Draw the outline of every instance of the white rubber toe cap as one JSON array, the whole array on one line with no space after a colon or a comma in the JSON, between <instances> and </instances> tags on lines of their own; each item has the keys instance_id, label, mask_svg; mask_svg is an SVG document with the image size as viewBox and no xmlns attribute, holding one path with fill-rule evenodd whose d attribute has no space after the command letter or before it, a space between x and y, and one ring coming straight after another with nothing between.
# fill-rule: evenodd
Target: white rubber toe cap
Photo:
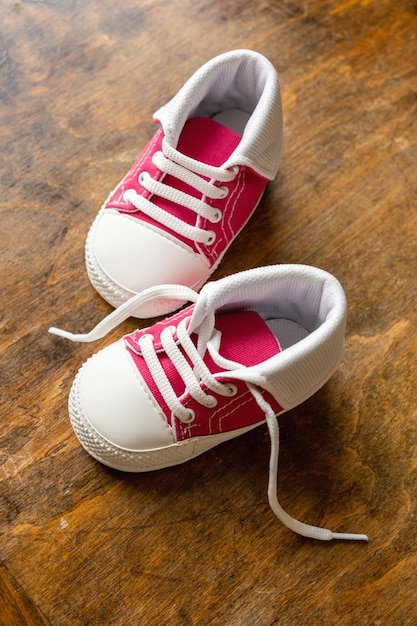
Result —
<instances>
[{"instance_id":1,"label":"white rubber toe cap","mask_svg":"<svg viewBox=\"0 0 417 626\"><path fill-rule=\"evenodd\" d=\"M170 445L174 442L171 428L156 402L150 395L146 386L124 345L122 340L101 350L85 364L80 374L78 393L78 399L83 417L96 432L114 446L126 450L149 450Z\"/></svg>"},{"instance_id":2,"label":"white rubber toe cap","mask_svg":"<svg viewBox=\"0 0 417 626\"><path fill-rule=\"evenodd\" d=\"M114 282L125 289L136 293L154 285L167 284L180 284L197 288L204 282L209 272L209 266L205 259L180 242L172 238L168 234L143 224L136 218L105 209L96 225L92 244L94 256L102 271Z\"/></svg>"}]
</instances>

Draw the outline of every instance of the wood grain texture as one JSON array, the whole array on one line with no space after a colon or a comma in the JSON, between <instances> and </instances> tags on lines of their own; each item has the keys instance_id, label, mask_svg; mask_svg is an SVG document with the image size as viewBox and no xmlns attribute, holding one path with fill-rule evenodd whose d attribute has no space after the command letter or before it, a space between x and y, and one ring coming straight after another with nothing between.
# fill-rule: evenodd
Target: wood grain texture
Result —
<instances>
[{"instance_id":1,"label":"wood grain texture","mask_svg":"<svg viewBox=\"0 0 417 626\"><path fill-rule=\"evenodd\" d=\"M6 571L4 567L0 567L0 593L1 605L0 624L7 626L21 626L27 624L35 626L44 626L49 623L34 605L10 574Z\"/></svg>"},{"instance_id":2,"label":"wood grain texture","mask_svg":"<svg viewBox=\"0 0 417 626\"><path fill-rule=\"evenodd\" d=\"M417 364L417 209L417 6L414 0L175 0L123 0L0 0L0 137L1 355L0 378L0 624L111 625L314 626L318 624L356 626L417 624ZM220 52L242 47L255 49L269 57L280 73L288 138L281 168L252 219L229 250L215 277L264 264L290 262L314 264L335 274L346 288L349 310L345 359L330 382L310 400L284 416L281 423L280 499L289 512L304 521L338 530L369 533L370 544L320 543L302 539L281 526L269 508L266 491L269 438L264 427L178 467L139 476L118 474L96 463L80 447L68 423L67 395L76 370L90 354L138 325L132 319L97 346L75 345L49 337L46 329L52 324L78 331L89 329L111 309L88 284L83 257L84 238L99 207L155 130L150 117L202 63Z\"/></svg>"}]
</instances>

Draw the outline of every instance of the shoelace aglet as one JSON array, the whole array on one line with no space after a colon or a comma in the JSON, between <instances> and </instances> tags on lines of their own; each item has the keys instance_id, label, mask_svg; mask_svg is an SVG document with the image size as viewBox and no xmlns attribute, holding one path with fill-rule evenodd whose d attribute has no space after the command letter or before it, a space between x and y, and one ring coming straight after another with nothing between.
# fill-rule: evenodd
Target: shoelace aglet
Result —
<instances>
[{"instance_id":1,"label":"shoelace aglet","mask_svg":"<svg viewBox=\"0 0 417 626\"><path fill-rule=\"evenodd\" d=\"M289 517L282 509L279 504L273 509L278 518L295 532L305 537L318 540L325 541L339 540L358 541L368 542L368 537L366 534L344 533L333 532L330 530L325 528L308 525Z\"/></svg>"},{"instance_id":2,"label":"shoelace aglet","mask_svg":"<svg viewBox=\"0 0 417 626\"><path fill-rule=\"evenodd\" d=\"M64 330L54 327L50 327L47 331L51 334L56 335L74 342L89 342L90 340L89 334L74 334Z\"/></svg>"},{"instance_id":3,"label":"shoelace aglet","mask_svg":"<svg viewBox=\"0 0 417 626\"><path fill-rule=\"evenodd\" d=\"M291 529L306 537L323 541L342 540L368 542L368 537L366 534L344 533L333 532L329 529L318 527L308 525L293 519L291 525L287 524Z\"/></svg>"},{"instance_id":4,"label":"shoelace aglet","mask_svg":"<svg viewBox=\"0 0 417 626\"><path fill-rule=\"evenodd\" d=\"M363 541L368 542L368 536L365 534L342 533L336 533L332 532L331 535L330 539L338 540L342 540Z\"/></svg>"}]
</instances>

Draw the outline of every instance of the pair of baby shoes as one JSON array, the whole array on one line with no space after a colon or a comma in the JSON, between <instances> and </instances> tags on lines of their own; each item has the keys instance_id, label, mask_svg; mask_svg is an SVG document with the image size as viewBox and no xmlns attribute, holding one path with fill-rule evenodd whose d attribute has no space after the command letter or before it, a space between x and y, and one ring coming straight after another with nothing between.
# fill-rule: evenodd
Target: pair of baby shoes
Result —
<instances>
[{"instance_id":1,"label":"pair of baby shoes","mask_svg":"<svg viewBox=\"0 0 417 626\"><path fill-rule=\"evenodd\" d=\"M284 132L278 75L269 61L257 52L238 50L218 56L204 65L187 81L174 98L154 114L160 128L116 189L110 194L90 230L86 243L86 266L91 283L107 301L117 308L91 332L80 336L53 328L49 331L76 341L94 341L131 315L142 318L177 313L142 330L138 330L99 351L84 364L74 380L69 399L70 420L80 443L95 459L113 468L134 473L177 465L266 422L271 440L268 495L272 510L283 523L301 535L322 539L366 539L365 535L336 533L302 523L287 515L277 500L278 430L277 416L303 402L325 383L337 367L343 351L346 310L345 294L338 280L323 270L303 265L284 265L261 267L206 283L233 240L251 217L268 182L276 176L282 153Z\"/></svg>"}]
</instances>

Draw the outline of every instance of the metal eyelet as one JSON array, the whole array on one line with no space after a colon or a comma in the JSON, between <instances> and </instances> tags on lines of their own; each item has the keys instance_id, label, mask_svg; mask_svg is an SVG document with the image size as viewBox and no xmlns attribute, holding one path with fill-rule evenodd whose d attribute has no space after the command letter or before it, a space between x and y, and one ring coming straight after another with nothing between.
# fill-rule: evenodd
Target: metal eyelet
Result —
<instances>
[{"instance_id":1,"label":"metal eyelet","mask_svg":"<svg viewBox=\"0 0 417 626\"><path fill-rule=\"evenodd\" d=\"M219 223L222 218L222 211L218 210L220 209L215 209L212 219L210 221L213 223Z\"/></svg>"},{"instance_id":2,"label":"metal eyelet","mask_svg":"<svg viewBox=\"0 0 417 626\"><path fill-rule=\"evenodd\" d=\"M152 162L155 166L156 164L155 160L156 161L161 158L166 158L163 152L164 151L158 151L154 153L152 157Z\"/></svg>"},{"instance_id":3,"label":"metal eyelet","mask_svg":"<svg viewBox=\"0 0 417 626\"><path fill-rule=\"evenodd\" d=\"M195 419L195 412L191 409L187 409L187 413L189 413L184 417L180 418L183 423L187 423L188 424L194 421Z\"/></svg>"},{"instance_id":4,"label":"metal eyelet","mask_svg":"<svg viewBox=\"0 0 417 626\"><path fill-rule=\"evenodd\" d=\"M207 395L205 403L205 406L208 408L213 408L218 405L218 401L215 396L209 395Z\"/></svg>"},{"instance_id":5,"label":"metal eyelet","mask_svg":"<svg viewBox=\"0 0 417 626\"><path fill-rule=\"evenodd\" d=\"M144 186L144 182L146 178L149 178L149 173L145 171L143 171L139 174L138 179L138 181L141 186Z\"/></svg>"},{"instance_id":6,"label":"metal eyelet","mask_svg":"<svg viewBox=\"0 0 417 626\"><path fill-rule=\"evenodd\" d=\"M222 199L225 199L229 193L229 188L226 186L222 186L218 188L222 193L222 195L218 198Z\"/></svg>"},{"instance_id":7,"label":"metal eyelet","mask_svg":"<svg viewBox=\"0 0 417 626\"><path fill-rule=\"evenodd\" d=\"M213 231L207 231L207 236L206 245L212 245L215 241L216 237L216 233Z\"/></svg>"},{"instance_id":8,"label":"metal eyelet","mask_svg":"<svg viewBox=\"0 0 417 626\"><path fill-rule=\"evenodd\" d=\"M139 346L140 346L141 341L150 339L151 340L153 341L154 339L154 335L151 333L144 333L139 337L138 342Z\"/></svg>"},{"instance_id":9,"label":"metal eyelet","mask_svg":"<svg viewBox=\"0 0 417 626\"><path fill-rule=\"evenodd\" d=\"M125 190L122 197L123 197L123 201L127 203L132 204L130 198L131 193L135 191L132 189L128 189L126 190Z\"/></svg>"},{"instance_id":10,"label":"metal eyelet","mask_svg":"<svg viewBox=\"0 0 417 626\"><path fill-rule=\"evenodd\" d=\"M229 383L225 384L225 385L228 391L228 396L231 397L235 396L237 394L238 390L237 386L233 384Z\"/></svg>"},{"instance_id":11,"label":"metal eyelet","mask_svg":"<svg viewBox=\"0 0 417 626\"><path fill-rule=\"evenodd\" d=\"M169 325L162 331L161 335L162 337L162 333L169 332L171 336L174 341L177 339L177 327L174 325Z\"/></svg>"}]
</instances>

